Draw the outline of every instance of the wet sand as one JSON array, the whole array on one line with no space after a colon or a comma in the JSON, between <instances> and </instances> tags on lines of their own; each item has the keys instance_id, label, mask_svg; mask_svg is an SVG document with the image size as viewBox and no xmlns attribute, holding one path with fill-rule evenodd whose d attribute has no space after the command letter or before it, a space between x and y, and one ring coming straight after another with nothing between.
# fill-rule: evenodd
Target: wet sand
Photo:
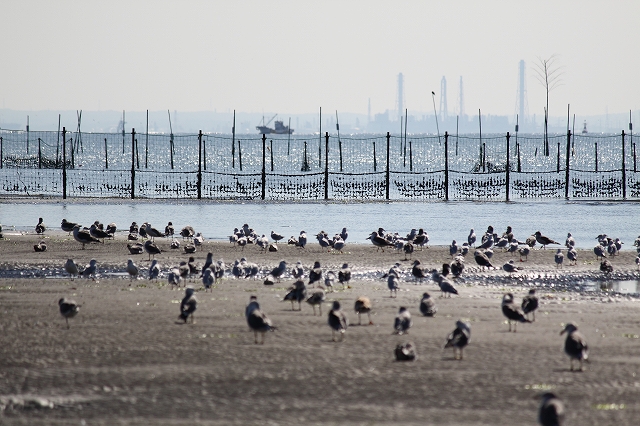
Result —
<instances>
[{"instance_id":1,"label":"wet sand","mask_svg":"<svg viewBox=\"0 0 640 426\"><path fill-rule=\"evenodd\" d=\"M187 283L197 289L198 306L194 324L176 324L183 289L171 289L164 277L157 283L141 278L132 282L124 274L127 258L132 258L146 272L148 255L129 255L124 237L84 249L64 232L47 233L48 251L39 254L32 250L39 236L6 234L0 242L0 274L0 302L2 346L0 350L0 423L5 424L144 424L345 424L536 425L539 394L549 389L565 400L568 425L636 424L640 415L640 305L635 297L553 289L550 284L601 276L595 256L589 251L580 251L580 264L557 271L553 261L554 249L534 250L525 263L525 275L510 277L502 270L482 271L468 255L465 279L455 284L461 295L442 299L434 282L417 283L403 276L397 298L390 298L385 280L376 279L398 261L406 271L412 263L400 253L388 250L383 253L366 244L348 244L344 254L326 253L314 242L304 250L281 245L278 253L262 253L253 245L241 251L224 242L208 242L193 255L201 266L209 251L229 264L242 256L268 270L284 259L292 265L299 259L307 270L318 259L327 272L347 261L355 273L349 288L328 293L322 316L315 316L307 303L299 313L281 299L294 280L289 276L273 286L264 286L261 280L240 280L227 276L210 292L204 292L200 281ZM503 293L513 292L518 304L531 286L537 286L541 304L533 324L519 324L517 333L510 333L499 306ZM562 326L569 321L577 324L590 345L590 361L583 372L569 372L569 360L563 351ZM259 303L279 330L267 334L265 345L256 345L244 317L244 308L251 294L257 295ZM471 324L471 341L461 362L453 359L453 352L441 347L459 317ZM333 300L340 300L352 324L341 343L332 342L326 315ZM97 281L67 278L61 268L68 257L85 266L94 257L102 274ZM431 247L412 255L429 268L438 268L449 259L447 247ZM628 249L612 260L615 274L626 277L636 275L635 250ZM400 306L407 306L415 321L408 335L392 335L392 322ZM352 306L359 295L366 295L373 301L372 325L359 325ZM190 256L179 250L169 250L169 240L157 240L166 251L156 256L164 272ZM82 306L68 330L56 304L60 297L72 298ZM414 341L419 355L415 362L396 362L392 353L397 343ZM433 318L422 317L417 309L424 290L435 298L439 313ZM15 278L15 269L40 270L41 277ZM496 252L495 265L502 265L512 255Z\"/></svg>"}]
</instances>

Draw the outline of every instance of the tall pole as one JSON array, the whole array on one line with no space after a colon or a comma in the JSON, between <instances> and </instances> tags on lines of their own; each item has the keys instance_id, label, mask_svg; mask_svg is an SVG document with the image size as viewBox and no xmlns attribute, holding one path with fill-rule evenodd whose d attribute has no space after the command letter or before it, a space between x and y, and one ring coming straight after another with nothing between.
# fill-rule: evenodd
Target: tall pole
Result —
<instances>
[{"instance_id":1,"label":"tall pole","mask_svg":"<svg viewBox=\"0 0 640 426\"><path fill-rule=\"evenodd\" d=\"M626 199L626 174L625 153L625 133L623 129L621 136L622 142L622 162L621 166L622 170L622 181L623 199Z\"/></svg>"},{"instance_id":2,"label":"tall pole","mask_svg":"<svg viewBox=\"0 0 640 426\"><path fill-rule=\"evenodd\" d=\"M434 113L437 129L437 131L439 143L441 143L440 139L440 135L439 130L438 120L435 103L435 93L436 92L432 91L432 99L433 103Z\"/></svg>"},{"instance_id":3,"label":"tall pole","mask_svg":"<svg viewBox=\"0 0 640 426\"><path fill-rule=\"evenodd\" d=\"M319 169L321 166L321 161L320 157L321 153L320 154L322 142L322 109L320 106L319 117L319 162Z\"/></svg>"},{"instance_id":4,"label":"tall pole","mask_svg":"<svg viewBox=\"0 0 640 426\"><path fill-rule=\"evenodd\" d=\"M324 196L325 200L328 200L329 174L328 164L329 142L329 134L327 131L325 134L325 179Z\"/></svg>"},{"instance_id":5,"label":"tall pole","mask_svg":"<svg viewBox=\"0 0 640 426\"><path fill-rule=\"evenodd\" d=\"M202 175L202 130L199 130L198 138L199 156L197 183L197 197L200 201L201 197Z\"/></svg>"},{"instance_id":6,"label":"tall pole","mask_svg":"<svg viewBox=\"0 0 640 426\"><path fill-rule=\"evenodd\" d=\"M131 198L134 199L135 197L135 128L132 128L131 160Z\"/></svg>"},{"instance_id":7,"label":"tall pole","mask_svg":"<svg viewBox=\"0 0 640 426\"><path fill-rule=\"evenodd\" d=\"M262 172L261 199L265 201L266 191L266 163L265 165L266 159L266 134L263 133L262 138Z\"/></svg>"},{"instance_id":8,"label":"tall pole","mask_svg":"<svg viewBox=\"0 0 640 426\"><path fill-rule=\"evenodd\" d=\"M122 127L122 152L124 155L125 151L125 112L123 109Z\"/></svg>"},{"instance_id":9,"label":"tall pole","mask_svg":"<svg viewBox=\"0 0 640 426\"><path fill-rule=\"evenodd\" d=\"M507 132L506 139L506 168L505 172L506 184L506 201L509 202L510 200L510 134L511 133Z\"/></svg>"},{"instance_id":10,"label":"tall pole","mask_svg":"<svg viewBox=\"0 0 640 426\"><path fill-rule=\"evenodd\" d=\"M233 118L232 135L232 168L235 168L235 130L236 112L234 108Z\"/></svg>"},{"instance_id":11,"label":"tall pole","mask_svg":"<svg viewBox=\"0 0 640 426\"><path fill-rule=\"evenodd\" d=\"M565 170L565 199L569 199L570 169L570 165L571 143L571 138L572 134L570 130L567 133L566 149Z\"/></svg>"},{"instance_id":12,"label":"tall pole","mask_svg":"<svg viewBox=\"0 0 640 426\"><path fill-rule=\"evenodd\" d=\"M27 156L29 153L29 115L27 115L26 135L26 150Z\"/></svg>"},{"instance_id":13,"label":"tall pole","mask_svg":"<svg viewBox=\"0 0 640 426\"><path fill-rule=\"evenodd\" d=\"M146 115L146 138L145 157L145 169L148 168L148 158L149 138L149 111L147 108Z\"/></svg>"},{"instance_id":14,"label":"tall pole","mask_svg":"<svg viewBox=\"0 0 640 426\"><path fill-rule=\"evenodd\" d=\"M385 195L387 200L389 199L390 173L390 134L391 133L387 132L386 139L387 143L386 144L386 168L385 181L386 193Z\"/></svg>"},{"instance_id":15,"label":"tall pole","mask_svg":"<svg viewBox=\"0 0 640 426\"><path fill-rule=\"evenodd\" d=\"M445 193L445 201L449 201L449 192L448 177L449 171L448 150L448 138L449 136L447 131L445 131L444 138L445 142L444 146L445 152L444 150L445 156L445 175L444 179Z\"/></svg>"},{"instance_id":16,"label":"tall pole","mask_svg":"<svg viewBox=\"0 0 640 426\"><path fill-rule=\"evenodd\" d=\"M67 199L67 183L66 162L66 129L64 126L62 131L63 143L63 161L62 166L63 170L62 175L63 173L63 199Z\"/></svg>"}]
</instances>

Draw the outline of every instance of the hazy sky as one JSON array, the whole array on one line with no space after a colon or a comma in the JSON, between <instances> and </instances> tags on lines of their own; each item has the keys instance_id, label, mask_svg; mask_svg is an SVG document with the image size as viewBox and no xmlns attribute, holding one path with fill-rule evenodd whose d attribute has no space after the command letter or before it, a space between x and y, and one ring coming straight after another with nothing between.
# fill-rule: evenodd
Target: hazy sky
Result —
<instances>
[{"instance_id":1,"label":"hazy sky","mask_svg":"<svg viewBox=\"0 0 640 426\"><path fill-rule=\"evenodd\" d=\"M465 113L476 114L479 107L483 113L515 116L519 60L527 61L528 113L543 116L544 90L535 78L534 66L539 59L557 54L556 64L562 68L562 84L551 93L550 115L566 115L567 102L580 115L622 112L640 108L639 48L640 38L640 1L549 0L521 1L400 1L382 0L352 1L15 1L0 2L0 106L11 109L158 110L276 112L283 114L310 113L318 110L366 113L369 98L373 113L396 109L398 72L405 75L405 106L411 111L433 112L431 90L439 97L441 77L447 77L449 113L457 113L460 75L464 82Z\"/></svg>"}]
</instances>

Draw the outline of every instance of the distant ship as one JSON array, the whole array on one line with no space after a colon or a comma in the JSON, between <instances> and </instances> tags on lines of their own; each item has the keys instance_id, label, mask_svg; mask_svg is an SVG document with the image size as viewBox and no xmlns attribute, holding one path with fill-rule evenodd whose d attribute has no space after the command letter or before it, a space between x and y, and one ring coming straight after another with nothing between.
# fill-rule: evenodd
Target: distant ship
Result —
<instances>
[{"instance_id":1,"label":"distant ship","mask_svg":"<svg viewBox=\"0 0 640 426\"><path fill-rule=\"evenodd\" d=\"M268 127L268 125L277 115L277 114L270 120L265 124L261 126L256 126L256 129L262 134L292 134L294 131L294 129L290 129L289 126L285 126L282 121L276 120L274 123L275 128ZM264 117L263 122L264 124Z\"/></svg>"}]
</instances>

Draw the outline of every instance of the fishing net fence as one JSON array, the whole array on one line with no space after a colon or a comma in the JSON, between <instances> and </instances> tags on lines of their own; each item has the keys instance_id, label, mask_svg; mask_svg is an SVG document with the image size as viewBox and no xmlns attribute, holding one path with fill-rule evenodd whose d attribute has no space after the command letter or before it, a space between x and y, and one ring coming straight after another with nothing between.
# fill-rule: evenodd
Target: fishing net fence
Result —
<instances>
[{"instance_id":1,"label":"fishing net fence","mask_svg":"<svg viewBox=\"0 0 640 426\"><path fill-rule=\"evenodd\" d=\"M35 132L0 130L0 195L33 196L210 199L321 200L325 199L388 200L510 200L540 198L605 199L625 199L640 198L640 174L637 169L636 145L632 135L622 133L613 135L571 134L544 137L537 135L388 135L339 137L327 134L306 136L276 135L165 134L127 133Z\"/></svg>"}]
</instances>

